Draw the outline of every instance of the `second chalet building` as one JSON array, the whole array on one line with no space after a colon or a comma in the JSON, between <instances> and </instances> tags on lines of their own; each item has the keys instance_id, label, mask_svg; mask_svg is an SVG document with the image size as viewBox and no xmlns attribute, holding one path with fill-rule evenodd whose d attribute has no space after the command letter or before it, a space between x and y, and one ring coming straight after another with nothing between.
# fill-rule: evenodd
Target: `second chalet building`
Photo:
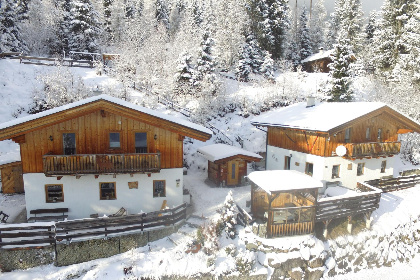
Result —
<instances>
[{"instance_id":1,"label":"second chalet building","mask_svg":"<svg viewBox=\"0 0 420 280\"><path fill-rule=\"evenodd\" d=\"M307 174L323 182L325 187L330 184L340 184L349 188L356 188L357 181L364 181L393 175L394 156L399 154L401 145L397 135L412 132L420 132L420 125L416 122L405 116L383 103L369 102L360 102L338 103L333 102L315 103L315 99L310 97L307 103L303 102L261 115L251 122L254 126L267 128L266 170L296 170Z\"/></svg>"},{"instance_id":2,"label":"second chalet building","mask_svg":"<svg viewBox=\"0 0 420 280\"><path fill-rule=\"evenodd\" d=\"M23 175L27 213L34 209L69 208L68 217L72 219L89 217L90 214L108 215L116 212L122 207L132 214L159 210L165 204L171 207L183 204L183 139L189 137L206 142L211 136L211 131L199 125L145 108L104 94L8 122L0 125L0 140L11 139L20 144L21 162L17 162Z\"/></svg>"}]
</instances>

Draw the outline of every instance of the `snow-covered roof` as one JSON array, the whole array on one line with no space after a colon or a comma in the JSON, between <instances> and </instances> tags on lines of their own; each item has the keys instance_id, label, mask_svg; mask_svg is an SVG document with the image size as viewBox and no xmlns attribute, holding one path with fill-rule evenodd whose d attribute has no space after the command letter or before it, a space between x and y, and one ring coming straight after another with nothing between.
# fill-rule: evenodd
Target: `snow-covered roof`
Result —
<instances>
[{"instance_id":1,"label":"snow-covered roof","mask_svg":"<svg viewBox=\"0 0 420 280\"><path fill-rule=\"evenodd\" d=\"M248 179L254 183L268 193L291 190L310 189L323 187L323 183L319 180L313 178L303 173L293 170L268 170L264 171L254 171L248 175Z\"/></svg>"},{"instance_id":2,"label":"snow-covered roof","mask_svg":"<svg viewBox=\"0 0 420 280\"><path fill-rule=\"evenodd\" d=\"M255 158L260 159L262 159L262 157L256 153L250 152L240 148L224 144L212 144L214 145L209 145L198 149L198 153L199 153L208 160L212 162L214 162L221 159L228 158L234 156L241 155Z\"/></svg>"},{"instance_id":3,"label":"snow-covered roof","mask_svg":"<svg viewBox=\"0 0 420 280\"><path fill-rule=\"evenodd\" d=\"M250 121L253 125L286 127L325 132L381 108L386 106L386 104L379 102L323 102L321 103L317 102L315 106L307 107L307 102L302 102L273 111L262 114Z\"/></svg>"},{"instance_id":4,"label":"snow-covered roof","mask_svg":"<svg viewBox=\"0 0 420 280\"><path fill-rule=\"evenodd\" d=\"M321 51L317 53L312 55L301 61L303 63L307 62L314 61L326 58L331 56L334 50L332 48L331 50L323 51Z\"/></svg>"},{"instance_id":5,"label":"snow-covered roof","mask_svg":"<svg viewBox=\"0 0 420 280\"><path fill-rule=\"evenodd\" d=\"M97 101L103 100L117 104L133 110L153 116L174 123L208 134L213 134L210 130L200 125L172 116L161 113L157 111L140 106L105 94L100 95L88 98L68 104L48 110L35 114L15 119L11 121L0 124L0 129L3 129L17 125L30 121L54 114L63 111L83 105Z\"/></svg>"}]
</instances>

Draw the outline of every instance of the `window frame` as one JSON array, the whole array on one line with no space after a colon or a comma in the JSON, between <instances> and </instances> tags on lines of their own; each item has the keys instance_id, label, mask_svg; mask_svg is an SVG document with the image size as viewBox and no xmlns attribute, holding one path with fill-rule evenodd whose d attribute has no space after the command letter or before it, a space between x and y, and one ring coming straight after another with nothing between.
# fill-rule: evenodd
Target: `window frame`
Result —
<instances>
[{"instance_id":1,"label":"window frame","mask_svg":"<svg viewBox=\"0 0 420 280\"><path fill-rule=\"evenodd\" d=\"M63 155L73 155L77 154L77 136L76 132L68 131L66 132L62 132L62 147ZM64 143L64 139L65 139L64 135L67 134L74 134L74 153L70 154L66 153L65 150L66 149Z\"/></svg>"},{"instance_id":2,"label":"window frame","mask_svg":"<svg viewBox=\"0 0 420 280\"><path fill-rule=\"evenodd\" d=\"M64 202L64 193L63 184L45 184L45 197L46 203L55 203ZM62 195L61 194L61 199L56 199L54 202L54 199L47 199L49 198L49 194L48 187L52 187L50 186L59 186L61 187L61 191Z\"/></svg>"},{"instance_id":3,"label":"window frame","mask_svg":"<svg viewBox=\"0 0 420 280\"><path fill-rule=\"evenodd\" d=\"M357 169L357 176L363 176L364 174L365 164L364 162L362 163L358 163L357 167L356 171ZM359 172L359 166L363 166L362 167L360 171L362 172Z\"/></svg>"},{"instance_id":4,"label":"window frame","mask_svg":"<svg viewBox=\"0 0 420 280\"><path fill-rule=\"evenodd\" d=\"M380 173L386 173L387 160L383 160L382 162L381 160L381 166Z\"/></svg>"},{"instance_id":5,"label":"window frame","mask_svg":"<svg viewBox=\"0 0 420 280\"><path fill-rule=\"evenodd\" d=\"M149 144L148 146L149 142L149 133L146 131L135 131L133 136L134 140L134 153L149 153ZM136 141L136 134L139 134L142 133L146 134L146 152L137 152ZM145 148L143 147L138 147L141 148Z\"/></svg>"},{"instance_id":6,"label":"window frame","mask_svg":"<svg viewBox=\"0 0 420 280\"><path fill-rule=\"evenodd\" d=\"M348 128L346 128L344 134L344 142L347 143L351 143L352 132L352 128L350 127Z\"/></svg>"},{"instance_id":7,"label":"window frame","mask_svg":"<svg viewBox=\"0 0 420 280\"><path fill-rule=\"evenodd\" d=\"M122 148L122 133L119 131L109 131L108 136L108 148L112 150L121 150ZM111 147L111 134L116 134L118 133L119 135L119 146L117 147Z\"/></svg>"},{"instance_id":8,"label":"window frame","mask_svg":"<svg viewBox=\"0 0 420 280\"><path fill-rule=\"evenodd\" d=\"M331 178L333 179L340 178L340 164L336 165L333 165L332 169L332 173ZM334 177L334 168L337 167L337 173Z\"/></svg>"},{"instance_id":9,"label":"window frame","mask_svg":"<svg viewBox=\"0 0 420 280\"><path fill-rule=\"evenodd\" d=\"M156 197L166 197L166 180L153 180L153 195L154 199ZM157 192L155 189L155 184L158 182L163 182L163 195L160 195L161 192Z\"/></svg>"},{"instance_id":10,"label":"window frame","mask_svg":"<svg viewBox=\"0 0 420 280\"><path fill-rule=\"evenodd\" d=\"M306 162L305 167L305 174L311 176L312 178L314 171L314 164L311 162ZM309 173L309 166L312 165L312 173Z\"/></svg>"},{"instance_id":11,"label":"window frame","mask_svg":"<svg viewBox=\"0 0 420 280\"><path fill-rule=\"evenodd\" d=\"M115 200L117 199L116 190L116 182L99 182L99 199L102 200ZM113 197L110 197L106 198L106 196L102 196L102 184L113 184L114 186L113 190L114 189L113 193L114 193Z\"/></svg>"},{"instance_id":12,"label":"window frame","mask_svg":"<svg viewBox=\"0 0 420 280\"><path fill-rule=\"evenodd\" d=\"M378 128L377 134L377 138L378 142L382 142L383 137L383 133L382 128Z\"/></svg>"}]
</instances>

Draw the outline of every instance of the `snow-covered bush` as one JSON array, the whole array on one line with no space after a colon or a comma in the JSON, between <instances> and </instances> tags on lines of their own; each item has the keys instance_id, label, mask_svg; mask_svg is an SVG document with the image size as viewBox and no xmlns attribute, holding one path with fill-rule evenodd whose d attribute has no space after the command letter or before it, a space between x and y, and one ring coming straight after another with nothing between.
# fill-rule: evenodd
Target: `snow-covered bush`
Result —
<instances>
[{"instance_id":1,"label":"snow-covered bush","mask_svg":"<svg viewBox=\"0 0 420 280\"><path fill-rule=\"evenodd\" d=\"M233 198L232 191L229 191L228 195L227 195L223 206L220 212L221 212L221 219L224 226L227 237L231 238L231 239L235 238L236 234L236 231L235 226L237 223L235 215L236 210L236 206L234 201Z\"/></svg>"},{"instance_id":2,"label":"snow-covered bush","mask_svg":"<svg viewBox=\"0 0 420 280\"><path fill-rule=\"evenodd\" d=\"M401 157L415 165L420 165L420 134L416 133L407 133L409 134L402 135L401 138Z\"/></svg>"},{"instance_id":3,"label":"snow-covered bush","mask_svg":"<svg viewBox=\"0 0 420 280\"><path fill-rule=\"evenodd\" d=\"M225 247L225 251L227 255L233 256L237 255L237 249L235 245L233 244L229 244L229 245Z\"/></svg>"},{"instance_id":4,"label":"snow-covered bush","mask_svg":"<svg viewBox=\"0 0 420 280\"><path fill-rule=\"evenodd\" d=\"M218 229L219 225L218 222L213 221L209 223L202 226L198 228L197 233L197 241L203 245L203 249L204 251L207 255L211 255L215 253L219 248L219 238L218 234L219 230Z\"/></svg>"},{"instance_id":5,"label":"snow-covered bush","mask_svg":"<svg viewBox=\"0 0 420 280\"><path fill-rule=\"evenodd\" d=\"M256 261L254 253L249 251L240 251L236 257L235 258L237 271L241 273L243 275L248 275L251 271Z\"/></svg>"}]
</instances>

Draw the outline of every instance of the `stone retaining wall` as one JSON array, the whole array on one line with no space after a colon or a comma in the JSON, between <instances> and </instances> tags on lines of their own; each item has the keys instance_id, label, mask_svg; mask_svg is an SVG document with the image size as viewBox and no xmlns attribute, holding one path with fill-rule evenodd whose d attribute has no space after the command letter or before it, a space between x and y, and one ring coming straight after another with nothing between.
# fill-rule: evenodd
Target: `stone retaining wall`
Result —
<instances>
[{"instance_id":1,"label":"stone retaining wall","mask_svg":"<svg viewBox=\"0 0 420 280\"><path fill-rule=\"evenodd\" d=\"M53 264L57 266L65 266L97 259L110 257L117 254L126 252L131 249L141 247L146 245L150 242L163 238L177 231L184 223L184 221L173 226L169 226L162 228L143 232L117 236L104 239L93 239L82 241L78 241L67 243L59 243L55 245L41 247L4 249L0 249L0 269L3 271L10 271L18 269L25 269L42 265Z\"/></svg>"}]
</instances>

